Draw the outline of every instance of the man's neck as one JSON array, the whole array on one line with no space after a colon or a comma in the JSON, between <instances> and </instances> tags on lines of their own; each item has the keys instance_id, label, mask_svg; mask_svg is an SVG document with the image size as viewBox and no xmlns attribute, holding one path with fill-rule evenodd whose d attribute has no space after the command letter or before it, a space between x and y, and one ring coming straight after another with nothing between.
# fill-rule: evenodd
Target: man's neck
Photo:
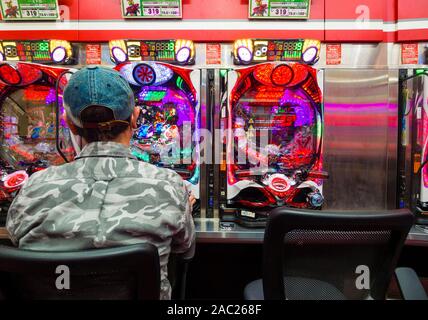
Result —
<instances>
[{"instance_id":1,"label":"man's neck","mask_svg":"<svg viewBox=\"0 0 428 320\"><path fill-rule=\"evenodd\" d=\"M112 142L121 144L125 146L125 147L129 147L130 143L130 139L127 137L122 137L120 136L115 139L110 141L105 141L108 142ZM85 139L82 139L82 147L85 147L88 143Z\"/></svg>"}]
</instances>

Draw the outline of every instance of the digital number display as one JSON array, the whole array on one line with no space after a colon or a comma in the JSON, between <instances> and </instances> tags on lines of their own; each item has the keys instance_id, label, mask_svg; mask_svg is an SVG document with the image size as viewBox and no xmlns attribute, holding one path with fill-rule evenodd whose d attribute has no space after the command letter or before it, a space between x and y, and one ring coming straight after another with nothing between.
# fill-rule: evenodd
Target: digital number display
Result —
<instances>
[{"instance_id":1,"label":"digital number display","mask_svg":"<svg viewBox=\"0 0 428 320\"><path fill-rule=\"evenodd\" d=\"M175 61L175 41L142 41L138 44L132 42L128 43L127 46L128 56L130 60L145 61L160 61L171 62Z\"/></svg>"},{"instance_id":2,"label":"digital number display","mask_svg":"<svg viewBox=\"0 0 428 320\"><path fill-rule=\"evenodd\" d=\"M195 47L193 41L182 39L176 40L111 40L109 43L110 55L111 59L114 63L119 64L128 61L134 62L139 61L146 61L163 62L172 64L191 65L195 64Z\"/></svg>"},{"instance_id":3,"label":"digital number display","mask_svg":"<svg viewBox=\"0 0 428 320\"><path fill-rule=\"evenodd\" d=\"M303 45L303 41L297 40L293 41L269 41L268 50L268 61L288 61L293 60L297 61L301 59Z\"/></svg>"},{"instance_id":4,"label":"digital number display","mask_svg":"<svg viewBox=\"0 0 428 320\"><path fill-rule=\"evenodd\" d=\"M48 62L52 61L50 53L50 45L48 41L2 41L1 43L4 51L5 61L18 61L41 62Z\"/></svg>"},{"instance_id":5,"label":"digital number display","mask_svg":"<svg viewBox=\"0 0 428 320\"><path fill-rule=\"evenodd\" d=\"M233 50L234 62L236 64L253 64L267 62L280 62L285 61L302 62L306 64L313 64L317 62L319 58L319 53L321 48L321 44L319 40L311 39L297 39L279 40L257 39L239 39L234 42Z\"/></svg>"}]
</instances>

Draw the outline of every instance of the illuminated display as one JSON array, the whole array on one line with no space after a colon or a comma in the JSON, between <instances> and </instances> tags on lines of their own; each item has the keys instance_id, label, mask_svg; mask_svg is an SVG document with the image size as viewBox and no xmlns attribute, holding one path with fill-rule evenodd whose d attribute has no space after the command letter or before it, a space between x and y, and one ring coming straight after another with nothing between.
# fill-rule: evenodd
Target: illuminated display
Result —
<instances>
[{"instance_id":1,"label":"illuminated display","mask_svg":"<svg viewBox=\"0 0 428 320\"><path fill-rule=\"evenodd\" d=\"M154 41L126 40L115 40L110 42L110 55L113 62L118 63L122 63L128 61L155 61L187 65L195 64L195 51L193 42L188 40L176 40Z\"/></svg>"},{"instance_id":2,"label":"illuminated display","mask_svg":"<svg viewBox=\"0 0 428 320\"><path fill-rule=\"evenodd\" d=\"M299 39L287 40L244 39L235 41L234 48L234 64L252 64L260 62L291 61L302 62L308 64L313 64L317 62L319 58L320 44L318 40Z\"/></svg>"},{"instance_id":3,"label":"illuminated display","mask_svg":"<svg viewBox=\"0 0 428 320\"><path fill-rule=\"evenodd\" d=\"M72 48L69 42L61 40L50 40L44 41L0 41L0 56L5 61L22 61L44 63L68 63L72 55Z\"/></svg>"},{"instance_id":4,"label":"illuminated display","mask_svg":"<svg viewBox=\"0 0 428 320\"><path fill-rule=\"evenodd\" d=\"M131 153L140 160L148 162L158 166L173 169L190 183L190 188L198 198L199 186L198 145L192 142L191 138L193 133L198 134L200 121L199 107L196 97L197 93L190 79L191 70L152 61L127 61L114 67L129 83L134 91L136 106L140 108L140 112L137 122L138 129L134 133L131 143ZM190 137L186 136L186 132L189 128L192 133Z\"/></svg>"},{"instance_id":5,"label":"illuminated display","mask_svg":"<svg viewBox=\"0 0 428 320\"><path fill-rule=\"evenodd\" d=\"M167 92L165 91L158 91L154 90L152 91L142 91L139 95L140 100L143 101L147 101L158 102L165 98Z\"/></svg>"},{"instance_id":6,"label":"illuminated display","mask_svg":"<svg viewBox=\"0 0 428 320\"><path fill-rule=\"evenodd\" d=\"M253 210L281 205L300 208L320 208L325 200L322 194L322 180L328 176L323 170L322 150L323 112L320 89L318 85L316 70L300 62L287 64L266 63L238 70L238 79L231 93L228 109L228 124L229 134L227 146L227 202L240 208L249 208ZM261 57L260 53L269 54L269 46L263 48L255 41L246 46L255 52L255 57ZM285 51L289 53L300 46L296 42L280 48L282 57ZM240 46L245 45L241 41Z\"/></svg>"}]
</instances>

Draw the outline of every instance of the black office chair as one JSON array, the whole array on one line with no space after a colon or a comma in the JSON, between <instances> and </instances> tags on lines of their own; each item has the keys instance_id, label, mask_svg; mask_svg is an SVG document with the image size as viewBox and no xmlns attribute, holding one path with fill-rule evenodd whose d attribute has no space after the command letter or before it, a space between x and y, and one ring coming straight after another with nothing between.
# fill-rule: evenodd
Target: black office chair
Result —
<instances>
[{"instance_id":1,"label":"black office chair","mask_svg":"<svg viewBox=\"0 0 428 320\"><path fill-rule=\"evenodd\" d=\"M195 242L187 252L178 254L174 253L170 253L168 264L168 278L170 282L172 289L172 294L171 296L172 300L186 300L186 294L187 274L189 266L193 258L195 251Z\"/></svg>"},{"instance_id":2,"label":"black office chair","mask_svg":"<svg viewBox=\"0 0 428 320\"><path fill-rule=\"evenodd\" d=\"M263 252L263 279L254 281L247 285L244 291L244 297L248 300L264 299L269 300L333 300L356 299L385 299L388 288L402 248L408 233L413 224L414 216L407 210L360 212L338 212L299 210L287 208L278 208L273 210L269 217L265 233ZM426 294L415 273L410 269L401 268L396 273L397 278L403 297L411 299L426 299ZM365 281L367 273L369 269L369 281Z\"/></svg>"},{"instance_id":3,"label":"black office chair","mask_svg":"<svg viewBox=\"0 0 428 320\"><path fill-rule=\"evenodd\" d=\"M158 300L160 296L160 267L158 251L154 245L145 243L118 247L69 252L51 252L29 251L0 245L0 296L4 299L44 300L58 299L73 300ZM65 269L58 266L66 266L69 271L69 289L64 289L66 273Z\"/></svg>"}]
</instances>

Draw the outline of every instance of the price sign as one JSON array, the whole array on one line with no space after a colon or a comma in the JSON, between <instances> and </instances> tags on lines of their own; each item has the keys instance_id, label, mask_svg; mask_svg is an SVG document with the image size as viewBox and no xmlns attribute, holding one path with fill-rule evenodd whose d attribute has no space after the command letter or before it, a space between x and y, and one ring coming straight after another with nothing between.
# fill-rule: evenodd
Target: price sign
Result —
<instances>
[{"instance_id":1,"label":"price sign","mask_svg":"<svg viewBox=\"0 0 428 320\"><path fill-rule=\"evenodd\" d=\"M209 43L207 44L206 45L206 64L209 65L221 65L221 44L217 43Z\"/></svg>"},{"instance_id":2,"label":"price sign","mask_svg":"<svg viewBox=\"0 0 428 320\"><path fill-rule=\"evenodd\" d=\"M250 0L249 7L249 18L252 19L309 19L311 0Z\"/></svg>"},{"instance_id":3,"label":"price sign","mask_svg":"<svg viewBox=\"0 0 428 320\"><path fill-rule=\"evenodd\" d=\"M122 13L124 18L182 18L182 0L122 0Z\"/></svg>"},{"instance_id":4,"label":"price sign","mask_svg":"<svg viewBox=\"0 0 428 320\"><path fill-rule=\"evenodd\" d=\"M401 46L401 56L402 64L417 64L418 62L418 44L416 43L403 43Z\"/></svg>"},{"instance_id":5,"label":"price sign","mask_svg":"<svg viewBox=\"0 0 428 320\"><path fill-rule=\"evenodd\" d=\"M326 47L326 64L329 65L337 65L341 64L342 57L341 44L327 44Z\"/></svg>"},{"instance_id":6,"label":"price sign","mask_svg":"<svg viewBox=\"0 0 428 320\"><path fill-rule=\"evenodd\" d=\"M60 16L58 6L58 0L0 0L0 5L3 19L6 20L57 20Z\"/></svg>"},{"instance_id":7,"label":"price sign","mask_svg":"<svg viewBox=\"0 0 428 320\"><path fill-rule=\"evenodd\" d=\"M89 65L101 64L101 45L99 44L87 44L86 47L86 64Z\"/></svg>"}]
</instances>

